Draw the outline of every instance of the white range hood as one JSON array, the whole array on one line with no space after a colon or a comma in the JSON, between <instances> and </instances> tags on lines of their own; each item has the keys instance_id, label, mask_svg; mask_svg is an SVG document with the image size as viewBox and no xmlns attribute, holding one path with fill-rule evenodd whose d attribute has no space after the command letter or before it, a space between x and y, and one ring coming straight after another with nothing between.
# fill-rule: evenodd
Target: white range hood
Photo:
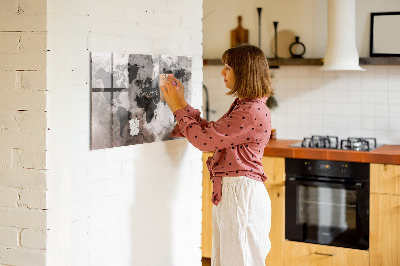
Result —
<instances>
[{"instance_id":1,"label":"white range hood","mask_svg":"<svg viewBox=\"0 0 400 266\"><path fill-rule=\"evenodd\" d=\"M356 21L355 17L356 13L355 6L356 8L355 0L328 0L328 41L323 64L320 70L327 71L354 70L361 71L366 71L359 66L359 57L356 46Z\"/></svg>"}]
</instances>

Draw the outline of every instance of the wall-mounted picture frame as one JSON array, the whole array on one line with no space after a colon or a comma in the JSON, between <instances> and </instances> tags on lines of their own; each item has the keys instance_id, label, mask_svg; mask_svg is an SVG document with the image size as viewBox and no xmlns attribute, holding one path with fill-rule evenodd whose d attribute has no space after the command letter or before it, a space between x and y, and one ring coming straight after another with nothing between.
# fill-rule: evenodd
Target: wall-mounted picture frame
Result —
<instances>
[{"instance_id":1,"label":"wall-mounted picture frame","mask_svg":"<svg viewBox=\"0 0 400 266\"><path fill-rule=\"evenodd\" d=\"M370 38L370 57L400 57L400 35L399 31L400 27L400 11L398 12L387 12L371 13Z\"/></svg>"}]
</instances>

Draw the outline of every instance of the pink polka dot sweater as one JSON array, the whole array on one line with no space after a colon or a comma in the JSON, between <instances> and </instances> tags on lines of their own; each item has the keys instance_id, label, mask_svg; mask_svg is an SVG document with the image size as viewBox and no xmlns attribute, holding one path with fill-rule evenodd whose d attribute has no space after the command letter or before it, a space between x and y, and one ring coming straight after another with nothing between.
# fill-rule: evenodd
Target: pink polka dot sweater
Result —
<instances>
[{"instance_id":1,"label":"pink polka dot sweater","mask_svg":"<svg viewBox=\"0 0 400 266\"><path fill-rule=\"evenodd\" d=\"M214 205L218 205L222 197L221 181L224 176L245 176L263 182L267 179L261 163L263 155L264 149L270 139L271 121L270 111L265 103L268 97L263 98L235 100L228 111L217 122L209 122L200 117L200 111L188 105L184 109L180 109L174 112L174 116L178 124L171 133L170 137L186 137L191 144L202 151L214 151L214 155L208 158L207 163L213 185L213 193L211 201Z\"/></svg>"}]
</instances>

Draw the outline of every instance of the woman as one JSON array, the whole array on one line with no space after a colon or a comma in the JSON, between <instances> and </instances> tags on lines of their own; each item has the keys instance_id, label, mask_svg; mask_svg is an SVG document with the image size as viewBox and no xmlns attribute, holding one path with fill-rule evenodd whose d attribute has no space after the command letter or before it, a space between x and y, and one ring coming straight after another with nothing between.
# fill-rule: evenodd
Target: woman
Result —
<instances>
[{"instance_id":1,"label":"woman","mask_svg":"<svg viewBox=\"0 0 400 266\"><path fill-rule=\"evenodd\" d=\"M267 97L272 94L268 64L265 56L259 48L251 45L244 45L226 50L222 56L222 61L225 65L221 72L225 85L229 90L227 95L232 95L237 97L228 111L217 122L208 122L200 117L200 111L194 109L186 103L183 93L184 89L180 81L168 76L168 81L162 89L167 103L178 123L170 136L185 136L191 144L202 151L214 151L214 155L208 159L207 164L213 184L213 190L212 201L214 205L212 217L213 223L213 240L212 265L234 266L238 265L265 265L265 259L270 249L269 235L271 219L271 203L266 189L263 183L266 179L261 162L264 149L268 142L270 136L271 124L270 111L266 105Z\"/></svg>"}]
</instances>

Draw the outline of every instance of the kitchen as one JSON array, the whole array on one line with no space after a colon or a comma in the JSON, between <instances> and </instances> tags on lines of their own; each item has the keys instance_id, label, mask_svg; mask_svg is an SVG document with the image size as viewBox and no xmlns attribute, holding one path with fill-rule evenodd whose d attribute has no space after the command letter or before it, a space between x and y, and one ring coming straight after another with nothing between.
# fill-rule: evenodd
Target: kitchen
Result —
<instances>
[{"instance_id":1,"label":"kitchen","mask_svg":"<svg viewBox=\"0 0 400 266\"><path fill-rule=\"evenodd\" d=\"M399 265L398 244L392 243L377 252L375 241L383 241L376 233L377 228L382 231L381 221L370 220L370 235L369 252L351 253L344 255L350 249L345 249L341 252L329 250L308 250L308 248L332 248L324 245L308 246L296 246L297 242L285 240L285 227L284 223L285 211L285 165L286 158L297 158L306 159L306 163L331 167L320 162L329 161L363 162L372 168L368 171L370 182L370 218L374 214L380 217L382 202L393 202L392 207L384 207L393 210L399 203L399 186L400 130L400 63L388 62L384 64L360 64L367 71L320 71L321 65L281 65L277 68L271 68L272 81L278 106L272 110L272 124L276 131L277 140L269 143L264 154L264 168L270 179L265 184L272 195L273 213L280 218L275 222L276 230L271 231L270 239L278 239L267 258L266 265L299 265L292 263L299 262L296 252L305 258L311 254L315 255L302 265L334 265L338 262L345 265L356 265L354 261L364 265ZM242 26L249 30L249 43L258 45L258 23L257 8L261 6L261 47L269 60L274 63L274 32L273 21L278 21L278 39L285 41L287 51L293 40L287 40L288 36L300 36L300 40L306 47L304 58L323 58L327 44L328 10L327 1L286 1L279 4L268 2L241 3L241 1L225 2L204 1L203 36L204 84L208 90L209 99L210 120L217 120L229 106L232 100L225 96L225 89L219 74L222 65L213 65L230 43L230 31L237 27L237 16L242 16ZM358 53L361 59L370 57L370 12L400 11L399 1L356 1L356 42ZM210 224L203 218L203 257L210 257L207 248L210 238L204 232ZM393 227L387 226L389 232L394 234L399 230L395 223L399 221L398 212L392 221ZM291 55L286 51L282 51L285 47L278 44L278 56L287 58ZM288 145L301 146L302 141L308 147L311 141L315 148L307 149ZM353 257L355 261L347 260L343 263L338 257ZM361 137L373 139L354 141L353 137L357 139ZM388 255L385 260L375 252ZM203 210L207 210L207 203L203 200ZM204 182L204 195L207 195L207 186ZM352 147L357 151L342 151L347 150ZM385 253L384 250L398 251ZM369 151L361 151L367 146ZM322 260L319 264L314 260ZM329 260L336 257L337 261ZM339 149L333 150L336 145ZM323 138L329 136L328 140Z\"/></svg>"},{"instance_id":2,"label":"kitchen","mask_svg":"<svg viewBox=\"0 0 400 266\"><path fill-rule=\"evenodd\" d=\"M103 0L23 1L1 0L0 91L0 265L97 265L201 265L202 153L182 139L97 150L90 150L90 52L102 52L191 56L193 60L192 70L193 100L190 104L201 109L203 77L210 94L211 121L232 102L225 94L220 74L221 66L203 65L203 59L218 59L230 42L229 31L237 27L237 16L242 15L242 26L250 31L249 42L258 44L257 8L261 7L261 46L272 63L274 30L272 21L278 21L278 38L291 44L297 34L306 48L303 62L324 56L327 40L327 1L315 0L254 1L152 0ZM336 72L319 72L320 65L288 65L272 69L277 108L272 110L278 140L269 142L263 161L268 178L267 185L274 205L274 229L270 235L274 244L267 260L283 266L283 258L294 259L288 252L296 250L306 258L309 251L301 246L287 247L297 241L285 242L284 234L285 159L312 153L319 159L348 155L346 161L353 159L374 162L370 171L371 203L379 207L369 209L395 213L399 191L398 184L389 182L398 179L398 162L388 160L399 157L396 149L379 152L382 146L370 152L305 149L288 146L313 135L337 136L339 141L348 137L376 137L377 144L399 145L399 65L362 64L365 72L340 71ZM357 48L361 58L369 58L369 12L400 11L399 0L371 1L356 0L356 34ZM374 227L386 233L383 239L370 240L370 252L372 243L383 243L386 237L394 240L391 246L381 245L379 252L398 250L396 232L397 222L385 227ZM330 250L332 246L318 245L318 253L335 254L334 259L344 257ZM366 250L355 250L364 259ZM278 46L280 56L288 50ZM398 262L398 256L383 256ZM208 195L202 199L211 205ZM373 185L374 179L385 182ZM380 219L389 220L384 216L374 215ZM368 252L371 266L373 256Z\"/></svg>"}]
</instances>

